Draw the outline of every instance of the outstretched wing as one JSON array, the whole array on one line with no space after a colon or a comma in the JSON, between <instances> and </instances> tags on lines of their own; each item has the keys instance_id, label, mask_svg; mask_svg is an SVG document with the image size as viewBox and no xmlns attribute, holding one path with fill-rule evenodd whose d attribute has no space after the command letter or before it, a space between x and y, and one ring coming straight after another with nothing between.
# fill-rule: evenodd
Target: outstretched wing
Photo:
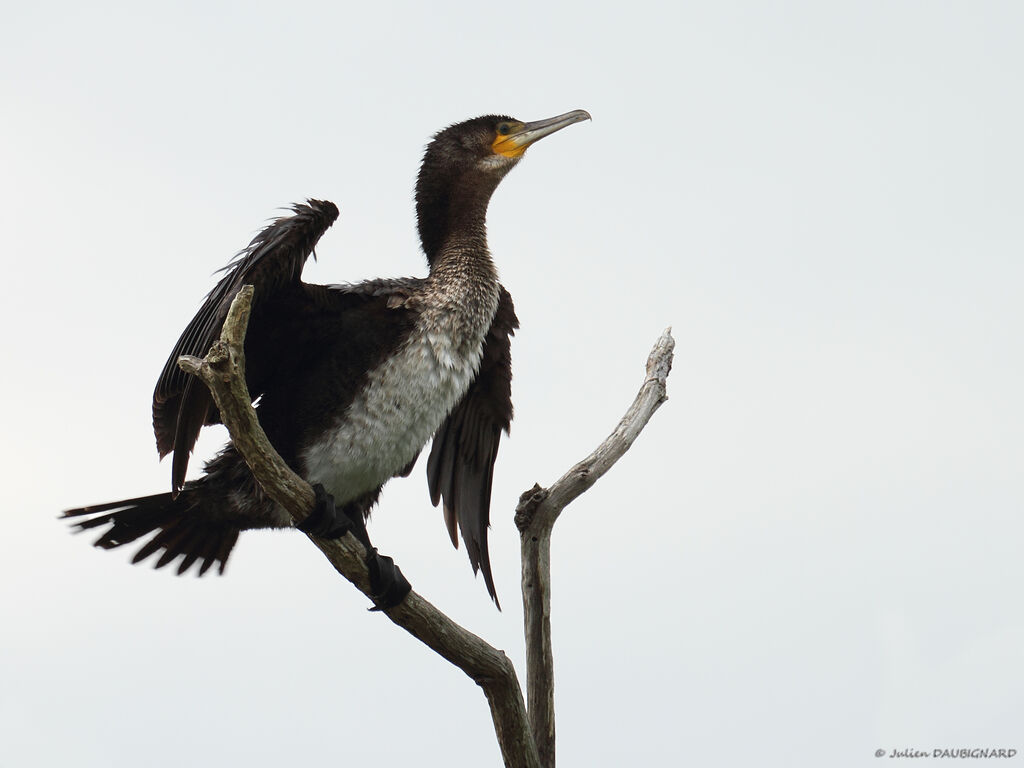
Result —
<instances>
[{"instance_id":1,"label":"outstretched wing","mask_svg":"<svg viewBox=\"0 0 1024 768\"><path fill-rule=\"evenodd\" d=\"M461 531L474 572L481 570L489 593L498 606L489 559L487 537L493 470L502 431L508 432L512 418L510 338L519 326L510 294L502 286L497 310L485 340L479 372L466 394L443 423L435 435L427 466L428 482L432 502L436 507L443 498L444 517L453 545L457 546L457 527Z\"/></svg>"},{"instance_id":2,"label":"outstretched wing","mask_svg":"<svg viewBox=\"0 0 1024 768\"><path fill-rule=\"evenodd\" d=\"M173 451L172 470L172 489L175 493L183 487L189 456L202 427L220 421L208 389L194 377L186 374L177 366L177 359L182 355L204 356L218 338L229 307L240 287L245 284L254 284L251 326L258 320L260 308L276 296L300 284L300 276L305 262L322 235L338 217L338 208L329 201L308 200L306 204L297 204L292 207L293 215L277 219L255 236L249 245L224 269L226 273L206 298L200 309L180 337L165 365L155 388L153 403L153 422L160 458ZM253 381L250 367L248 384L253 397L259 397L259 381ZM247 338L246 351L257 345L258 339Z\"/></svg>"}]
</instances>

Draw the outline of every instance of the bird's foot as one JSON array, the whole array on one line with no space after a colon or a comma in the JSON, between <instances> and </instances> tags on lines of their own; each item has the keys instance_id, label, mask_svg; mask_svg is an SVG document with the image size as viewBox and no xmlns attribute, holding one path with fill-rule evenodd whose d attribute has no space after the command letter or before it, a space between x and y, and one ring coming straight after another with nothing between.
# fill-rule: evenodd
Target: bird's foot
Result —
<instances>
[{"instance_id":1,"label":"bird's foot","mask_svg":"<svg viewBox=\"0 0 1024 768\"><path fill-rule=\"evenodd\" d=\"M366 564L369 572L371 589L371 598L375 605L368 610L374 611L387 610L400 604L411 590L411 585L391 557L380 555L375 548L371 547L367 552Z\"/></svg>"},{"instance_id":2,"label":"bird's foot","mask_svg":"<svg viewBox=\"0 0 1024 768\"><path fill-rule=\"evenodd\" d=\"M364 519L360 512L350 512L344 507L339 509L320 483L313 486L316 497L314 509L307 517L296 525L299 530L320 538L337 539L349 532L362 543L367 553L365 562L369 572L371 596L375 606L369 610L386 610L397 606L411 590L411 586L391 557L380 555L370 542Z\"/></svg>"},{"instance_id":3,"label":"bird's foot","mask_svg":"<svg viewBox=\"0 0 1024 768\"><path fill-rule=\"evenodd\" d=\"M316 496L313 510L305 519L296 524L296 528L306 533L320 538L337 539L350 532L366 546L369 547L369 541L364 522L359 514L351 515L343 508L339 509L335 504L332 496L319 483L312 486Z\"/></svg>"}]
</instances>

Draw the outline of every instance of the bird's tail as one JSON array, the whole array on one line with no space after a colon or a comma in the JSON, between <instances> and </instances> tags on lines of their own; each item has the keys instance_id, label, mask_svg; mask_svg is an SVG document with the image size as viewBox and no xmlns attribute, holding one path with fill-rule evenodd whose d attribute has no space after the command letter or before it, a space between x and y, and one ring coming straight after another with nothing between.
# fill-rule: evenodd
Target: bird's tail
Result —
<instances>
[{"instance_id":1,"label":"bird's tail","mask_svg":"<svg viewBox=\"0 0 1024 768\"><path fill-rule=\"evenodd\" d=\"M155 567L160 568L183 556L176 572L181 575L195 562L200 562L199 575L203 575L214 564L219 563L219 572L223 573L229 555L241 529L231 523L210 518L199 509L199 498L195 490L186 488L173 498L171 492L64 511L61 518L83 518L74 522L76 528L83 531L106 525L110 526L93 544L98 547L113 549L133 542L151 533L156 533L134 556L132 562L137 563L162 550Z\"/></svg>"}]
</instances>

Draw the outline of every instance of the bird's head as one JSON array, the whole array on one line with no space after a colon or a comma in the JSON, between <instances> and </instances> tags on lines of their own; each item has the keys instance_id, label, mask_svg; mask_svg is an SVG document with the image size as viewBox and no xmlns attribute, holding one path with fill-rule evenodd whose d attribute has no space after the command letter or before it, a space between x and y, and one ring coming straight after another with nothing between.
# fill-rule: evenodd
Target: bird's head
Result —
<instances>
[{"instance_id":1,"label":"bird's head","mask_svg":"<svg viewBox=\"0 0 1024 768\"><path fill-rule=\"evenodd\" d=\"M416 191L417 213L421 239L428 259L432 261L447 235L462 226L482 226L488 200L500 181L519 161L528 147L537 141L570 125L591 118L585 110L575 110L552 118L531 122L524 122L502 115L483 116L452 125L437 133L426 149L418 178Z\"/></svg>"}]
</instances>

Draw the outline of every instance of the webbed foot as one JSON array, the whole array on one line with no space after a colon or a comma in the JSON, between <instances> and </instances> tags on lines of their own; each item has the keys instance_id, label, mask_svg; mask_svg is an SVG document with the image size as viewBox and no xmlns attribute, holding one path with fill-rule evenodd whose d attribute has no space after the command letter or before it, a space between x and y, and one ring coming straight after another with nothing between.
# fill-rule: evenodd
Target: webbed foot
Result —
<instances>
[{"instance_id":1,"label":"webbed foot","mask_svg":"<svg viewBox=\"0 0 1024 768\"><path fill-rule=\"evenodd\" d=\"M337 539L350 532L366 546L369 547L369 541L362 515L349 515L344 508L337 508L332 497L321 484L315 484L313 488L316 498L313 510L305 519L296 524L296 528L304 532L320 538Z\"/></svg>"},{"instance_id":2,"label":"webbed foot","mask_svg":"<svg viewBox=\"0 0 1024 768\"><path fill-rule=\"evenodd\" d=\"M337 539L349 532L362 543L367 553L365 562L368 570L374 606L371 611L389 609L398 605L412 589L410 584L392 558L380 555L370 542L362 513L336 507L333 497L319 483L312 487L316 495L315 507L310 515L296 525L299 530L320 538Z\"/></svg>"},{"instance_id":3,"label":"webbed foot","mask_svg":"<svg viewBox=\"0 0 1024 768\"><path fill-rule=\"evenodd\" d=\"M367 553L366 563L369 573L372 593L371 597L375 605L368 610L374 611L391 609L401 603L411 590L411 585L391 557L380 555L375 548L370 547Z\"/></svg>"}]
</instances>

